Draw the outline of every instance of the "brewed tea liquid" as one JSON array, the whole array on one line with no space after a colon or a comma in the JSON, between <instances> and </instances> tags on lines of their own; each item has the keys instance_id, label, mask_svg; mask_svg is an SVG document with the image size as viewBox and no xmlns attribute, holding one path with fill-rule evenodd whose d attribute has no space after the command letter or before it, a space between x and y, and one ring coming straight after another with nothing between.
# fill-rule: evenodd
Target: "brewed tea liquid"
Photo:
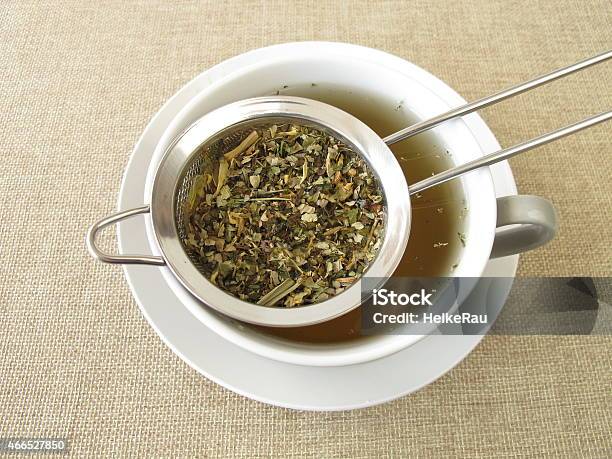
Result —
<instances>
[{"instance_id":1,"label":"brewed tea liquid","mask_svg":"<svg viewBox=\"0 0 612 459\"><path fill-rule=\"evenodd\" d=\"M412 217L410 235L407 249L394 275L423 277L448 276L458 262L463 247L462 239L467 211L462 187L458 179L434 187L412 196ZM316 83L307 85L278 89L278 94L305 97L331 104L355 116L372 128L375 132L384 137L416 122L417 118L406 108L410 102L399 99L386 99L358 88L348 88ZM425 132L391 146L405 175L407 183L411 184L452 167L452 152L445 149L431 132ZM324 323L306 327L286 328L255 327L266 333L293 340L305 342L339 342L358 338L361 320L360 307L343 316ZM275 89L269 94L277 94Z\"/></svg>"}]
</instances>

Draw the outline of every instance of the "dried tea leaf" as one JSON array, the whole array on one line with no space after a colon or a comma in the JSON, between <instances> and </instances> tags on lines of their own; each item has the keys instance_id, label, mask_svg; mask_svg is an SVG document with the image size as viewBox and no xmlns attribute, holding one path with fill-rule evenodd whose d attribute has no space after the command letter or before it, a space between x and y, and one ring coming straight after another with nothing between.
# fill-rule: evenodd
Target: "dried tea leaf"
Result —
<instances>
[{"instance_id":1,"label":"dried tea leaf","mask_svg":"<svg viewBox=\"0 0 612 459\"><path fill-rule=\"evenodd\" d=\"M258 188L261 180L261 177L258 175L251 175L249 178L250 183L253 188Z\"/></svg>"},{"instance_id":2,"label":"dried tea leaf","mask_svg":"<svg viewBox=\"0 0 612 459\"><path fill-rule=\"evenodd\" d=\"M237 157L255 143L259 137L258 131L252 131L238 146L229 152L225 153L224 157L226 161L230 161Z\"/></svg>"},{"instance_id":3,"label":"dried tea leaf","mask_svg":"<svg viewBox=\"0 0 612 459\"><path fill-rule=\"evenodd\" d=\"M213 196L217 196L224 185L227 179L227 175L229 170L229 163L225 159L221 159L219 162L218 174L217 183L217 187L215 192Z\"/></svg>"},{"instance_id":4,"label":"dried tea leaf","mask_svg":"<svg viewBox=\"0 0 612 459\"><path fill-rule=\"evenodd\" d=\"M317 217L316 213L305 213L301 216L301 220L305 222L314 222L318 221L318 217Z\"/></svg>"}]
</instances>

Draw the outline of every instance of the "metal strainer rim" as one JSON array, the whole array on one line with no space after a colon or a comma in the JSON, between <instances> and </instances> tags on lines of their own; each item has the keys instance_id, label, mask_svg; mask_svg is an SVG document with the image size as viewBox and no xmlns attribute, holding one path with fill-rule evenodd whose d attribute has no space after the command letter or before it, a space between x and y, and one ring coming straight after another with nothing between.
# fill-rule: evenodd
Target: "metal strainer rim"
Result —
<instances>
[{"instance_id":1,"label":"metal strainer rim","mask_svg":"<svg viewBox=\"0 0 612 459\"><path fill-rule=\"evenodd\" d=\"M410 226L410 197L404 175L392 152L379 136L360 120L333 106L309 99L285 96L270 96L243 100L216 109L201 117L172 141L158 166L151 192L151 215L153 232L161 253L168 267L183 286L204 304L230 317L253 324L282 327L309 325L329 320L358 307L362 302L360 280L343 292L327 300L315 304L292 308L258 306L235 297L211 283L193 264L180 241L175 220L175 195L185 168L208 140L231 127L249 120L260 120L266 118L289 118L304 121L327 130L345 141L363 155L378 176L384 191L387 211L383 241L376 258L361 278L384 279L392 275L403 255L408 241Z\"/></svg>"}]
</instances>

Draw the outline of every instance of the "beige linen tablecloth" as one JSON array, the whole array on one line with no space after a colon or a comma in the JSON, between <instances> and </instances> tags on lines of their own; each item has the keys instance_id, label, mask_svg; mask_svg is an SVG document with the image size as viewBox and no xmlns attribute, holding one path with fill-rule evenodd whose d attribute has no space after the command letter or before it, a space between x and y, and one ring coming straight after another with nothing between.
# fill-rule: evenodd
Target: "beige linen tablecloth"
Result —
<instances>
[{"instance_id":1,"label":"beige linen tablecloth","mask_svg":"<svg viewBox=\"0 0 612 459\"><path fill-rule=\"evenodd\" d=\"M122 174L132 148L151 117L172 94L205 69L231 56L265 45L298 40L324 40L350 42L388 51L423 66L471 99L612 47L612 8L609 1L364 1L174 2L152 1L50 2L4 1L0 4L0 177L0 437L68 436L74 455L345 457L386 456L565 456L610 457L612 453L612 339L608 337L489 337L456 368L420 392L385 405L352 412L310 413L279 409L243 398L206 380L175 356L149 327L132 298L120 268L94 262L85 251L84 236L88 224L114 210ZM609 127L601 126L511 161L520 191L550 197L560 212L560 231L553 244L521 257L520 275L610 275L612 271L611 240L612 168ZM612 107L611 64L606 64L485 111L483 115L504 146Z\"/></svg>"}]
</instances>

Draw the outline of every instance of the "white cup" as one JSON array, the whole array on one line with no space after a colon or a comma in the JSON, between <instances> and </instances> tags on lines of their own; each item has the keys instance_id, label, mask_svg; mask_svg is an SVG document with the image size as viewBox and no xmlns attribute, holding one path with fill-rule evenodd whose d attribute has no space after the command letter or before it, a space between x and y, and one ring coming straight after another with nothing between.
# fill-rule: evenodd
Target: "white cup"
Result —
<instances>
[{"instance_id":1,"label":"white cup","mask_svg":"<svg viewBox=\"0 0 612 459\"><path fill-rule=\"evenodd\" d=\"M337 43L305 42L292 44L294 53L281 53L275 58L257 63L225 76L195 96L173 120L158 145L148 174L145 203L150 196L150 189L158 162L173 138L210 110L237 100L272 94L286 86L307 88L314 83L318 89L344 87L357 97L374 97L392 104L401 101L414 119L426 119L446 111L457 104L458 96L454 91L435 77L413 64L382 52L357 46ZM512 196L496 199L491 175L488 169L484 168L460 177L469 211L467 216L465 248L452 275L459 277L480 277L490 257L512 255L543 245L555 236L556 214L550 202L535 196ZM372 336L337 344L315 344L299 343L270 336L225 316L202 304L187 292L167 268L161 268L167 282L195 317L224 338L244 348L268 358L301 365L336 366L361 363L386 356L409 346L423 337L412 335L390 335ZM457 165L484 155L476 138L461 119L447 122L430 131L438 145L453 152L453 160ZM151 225L147 220L147 235L152 247L157 247ZM500 226L507 226L504 230L495 232Z\"/></svg>"}]
</instances>

